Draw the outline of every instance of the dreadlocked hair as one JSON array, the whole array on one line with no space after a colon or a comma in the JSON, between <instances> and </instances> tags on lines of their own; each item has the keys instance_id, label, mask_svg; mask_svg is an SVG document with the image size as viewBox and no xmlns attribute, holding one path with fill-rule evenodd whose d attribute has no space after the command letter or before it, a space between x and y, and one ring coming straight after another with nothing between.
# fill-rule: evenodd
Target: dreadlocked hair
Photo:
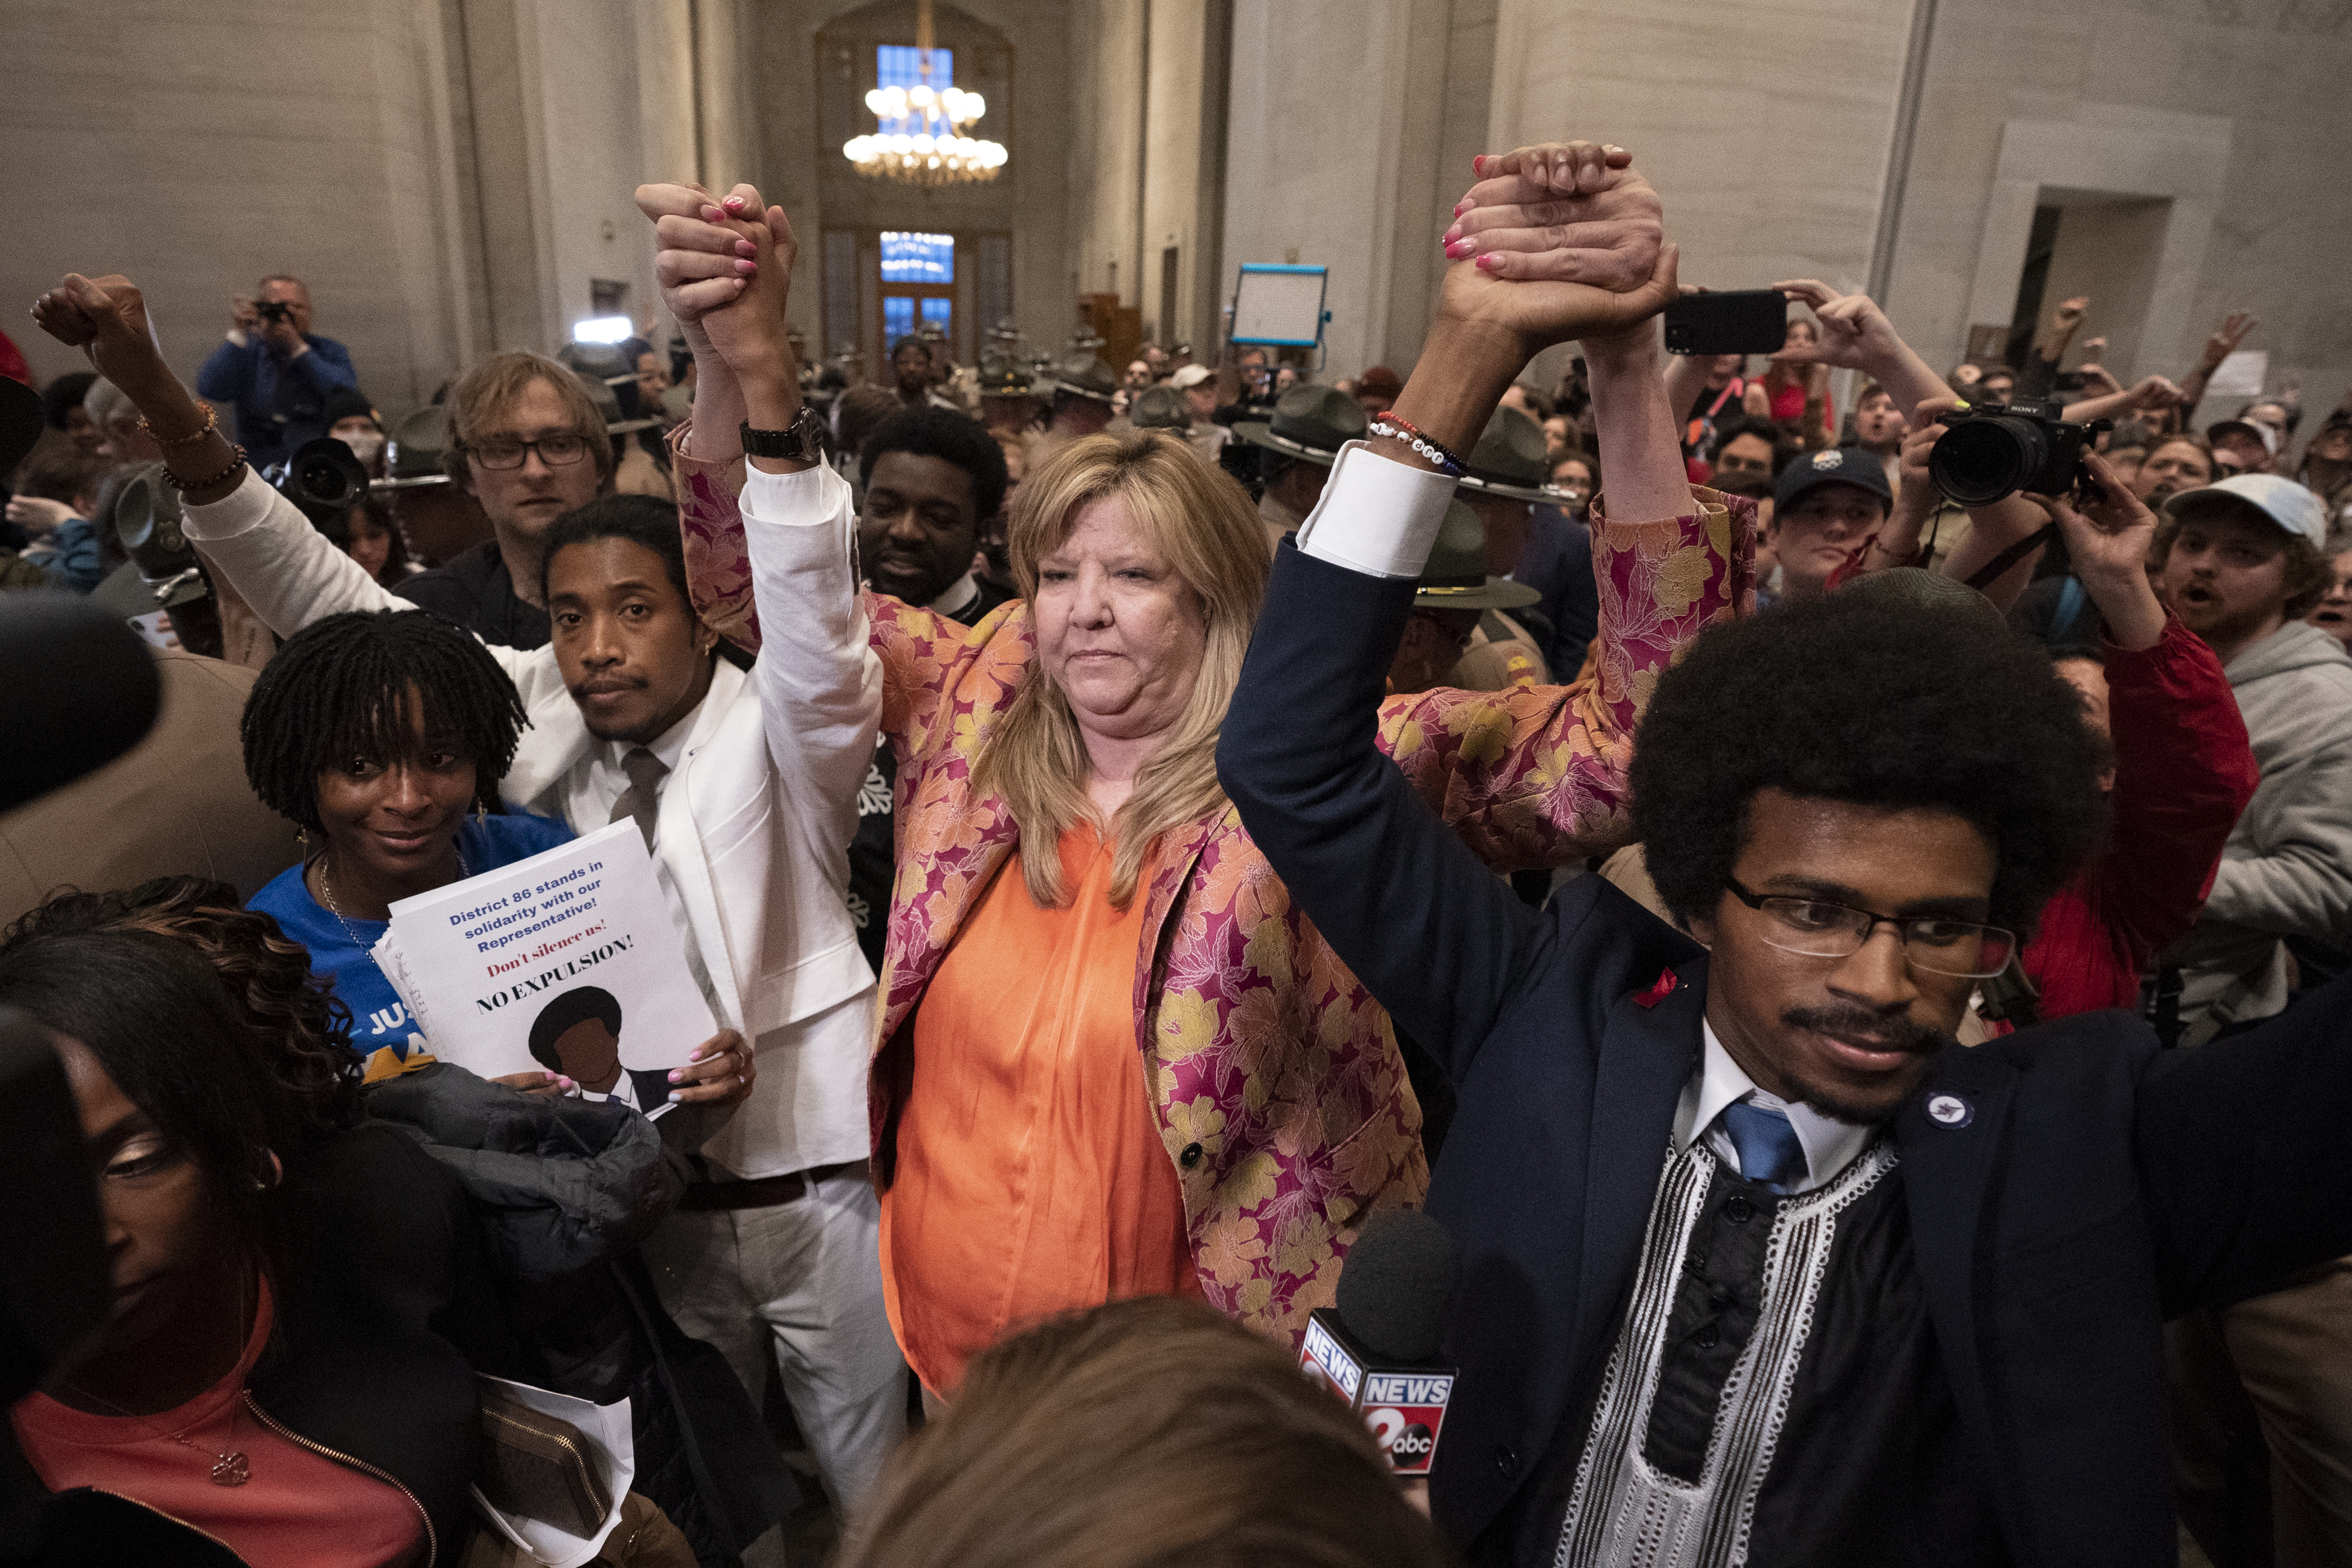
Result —
<instances>
[{"instance_id":1,"label":"dreadlocked hair","mask_svg":"<svg viewBox=\"0 0 2352 1568\"><path fill-rule=\"evenodd\" d=\"M499 787L513 759L527 715L512 681L472 634L427 611L385 611L330 615L294 634L262 670L243 713L241 734L247 780L263 803L309 831L325 831L317 806L317 775L363 758L384 768L419 759L425 743L449 744L476 766L474 805L484 810L499 810ZM419 701L421 726L411 723L409 693Z\"/></svg>"},{"instance_id":2,"label":"dreadlocked hair","mask_svg":"<svg viewBox=\"0 0 2352 1568\"><path fill-rule=\"evenodd\" d=\"M248 1027L274 1047L269 1055L270 1074L286 1092L307 1131L321 1134L350 1126L359 1119L362 1065L350 1039L351 1013L329 983L312 971L307 949L283 935L273 916L240 907L235 890L225 883L190 876L158 878L131 889L95 894L59 892L8 926L0 955L38 938L84 933L142 932L169 937L194 949L215 971Z\"/></svg>"}]
</instances>

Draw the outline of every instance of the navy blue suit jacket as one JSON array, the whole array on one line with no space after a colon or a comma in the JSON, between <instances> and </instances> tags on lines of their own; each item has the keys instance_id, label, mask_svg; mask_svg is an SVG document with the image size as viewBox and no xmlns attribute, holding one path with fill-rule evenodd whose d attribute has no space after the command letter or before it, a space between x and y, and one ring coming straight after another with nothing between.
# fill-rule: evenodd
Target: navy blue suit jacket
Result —
<instances>
[{"instance_id":1,"label":"navy blue suit jacket","mask_svg":"<svg viewBox=\"0 0 2352 1568\"><path fill-rule=\"evenodd\" d=\"M1427 1202L1461 1243L1465 1269L1446 1346L1462 1371L1432 1479L1435 1520L1480 1560L1507 1561L1512 1530L1580 1379L1607 1355L1616 1314L1632 1285L1680 1092L1699 1062L1707 968L1701 949L1596 877L1579 879L1541 912L1525 906L1448 831L1374 747L1376 710L1414 585L1371 579L1302 555L1286 540L1219 746L1220 777L1257 844L1343 960L1454 1078L1461 1101ZM1893 1123L1920 1281L1969 1450L2019 1564L2170 1566L2177 1557L2159 1329L2166 1315L2253 1293L2289 1270L2352 1251L2352 992L2336 984L2261 1030L2200 1051L2163 1053L2144 1024L2117 1011L2065 1018L1974 1049L1948 1048ZM1922 1102L1937 1091L1960 1095L1974 1113L1957 1129L1928 1120Z\"/></svg>"}]
</instances>

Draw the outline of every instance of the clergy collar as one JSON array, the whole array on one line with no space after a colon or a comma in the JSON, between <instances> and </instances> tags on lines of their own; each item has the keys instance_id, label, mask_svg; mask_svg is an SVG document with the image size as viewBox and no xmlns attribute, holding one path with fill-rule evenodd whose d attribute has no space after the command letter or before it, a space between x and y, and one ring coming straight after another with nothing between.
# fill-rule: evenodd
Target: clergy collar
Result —
<instances>
[{"instance_id":1,"label":"clergy collar","mask_svg":"<svg viewBox=\"0 0 2352 1568\"><path fill-rule=\"evenodd\" d=\"M980 596L980 588L972 573L969 570L951 584L927 607L933 612L952 619L959 618Z\"/></svg>"},{"instance_id":2,"label":"clergy collar","mask_svg":"<svg viewBox=\"0 0 2352 1568\"><path fill-rule=\"evenodd\" d=\"M644 745L668 771L675 771L690 743L698 740L707 717L712 723L728 710L745 678L742 671L725 657L715 660L712 679L703 699L658 737ZM638 743L615 740L603 742L607 760L617 768L627 753L636 748Z\"/></svg>"},{"instance_id":3,"label":"clergy collar","mask_svg":"<svg viewBox=\"0 0 2352 1568\"><path fill-rule=\"evenodd\" d=\"M1678 1155L1712 1126L1726 1106L1743 1100L1760 1108L1780 1112L1787 1116L1806 1155L1811 1186L1819 1186L1832 1179L1868 1146L1877 1129L1838 1122L1801 1103L1788 1103L1761 1090L1734 1061L1710 1025L1702 1018L1704 1046L1695 1113L1688 1124L1677 1124L1675 1147Z\"/></svg>"}]
</instances>

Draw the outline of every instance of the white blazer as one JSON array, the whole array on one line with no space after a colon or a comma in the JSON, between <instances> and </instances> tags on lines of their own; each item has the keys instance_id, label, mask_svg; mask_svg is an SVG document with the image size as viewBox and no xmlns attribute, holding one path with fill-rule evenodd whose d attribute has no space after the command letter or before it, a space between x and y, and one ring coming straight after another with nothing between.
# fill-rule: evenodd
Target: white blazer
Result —
<instances>
[{"instance_id":1,"label":"white blazer","mask_svg":"<svg viewBox=\"0 0 2352 1568\"><path fill-rule=\"evenodd\" d=\"M761 1061L753 1097L708 1151L747 1178L866 1155L865 1078L871 1006L845 1006L874 986L845 906L848 842L881 709L882 665L872 650L854 570L855 516L847 484L824 466L793 476L749 471L740 507L747 528L759 530L753 584L766 641L751 673L722 712L706 718L662 792L656 851L682 901L723 1022L755 1040ZM225 500L186 509L188 536L280 636L337 612L416 608L385 591L271 487L253 473ZM518 687L530 721L501 792L512 805L561 818L566 778L599 747L563 683L552 647L527 651L488 645ZM604 824L572 821L576 832Z\"/></svg>"}]
</instances>

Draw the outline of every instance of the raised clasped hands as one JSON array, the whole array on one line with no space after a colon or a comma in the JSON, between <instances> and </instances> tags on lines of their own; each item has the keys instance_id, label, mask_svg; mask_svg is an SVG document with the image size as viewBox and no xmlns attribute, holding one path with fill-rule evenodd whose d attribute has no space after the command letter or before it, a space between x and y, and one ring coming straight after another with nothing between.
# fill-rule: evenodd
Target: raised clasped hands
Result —
<instances>
[{"instance_id":1,"label":"raised clasped hands","mask_svg":"<svg viewBox=\"0 0 2352 1568\"><path fill-rule=\"evenodd\" d=\"M1575 142L1531 147L1477 160L1478 181L1465 197L1443 242L1453 265L1445 274L1439 315L1465 324L1512 333L1528 354L1559 341L1612 337L1645 322L1677 296L1675 248L1664 243L1660 199L1623 149L1603 144Z\"/></svg>"},{"instance_id":2,"label":"raised clasped hands","mask_svg":"<svg viewBox=\"0 0 2352 1568\"><path fill-rule=\"evenodd\" d=\"M2087 496L2027 494L2025 497L2058 525L2066 543L2074 574L2080 579L2104 617L2107 637L2122 648L2138 649L2152 646L2162 637L2166 615L2148 581L2146 562L2158 526L2155 514L2126 487L2103 455L2086 451L2082 459L2088 475Z\"/></svg>"},{"instance_id":3,"label":"raised clasped hands","mask_svg":"<svg viewBox=\"0 0 2352 1568\"><path fill-rule=\"evenodd\" d=\"M84 351L96 371L134 397L163 366L160 348L140 289L124 276L110 275L93 279L77 273L68 273L58 287L40 295L31 310L37 325L57 340Z\"/></svg>"},{"instance_id":4,"label":"raised clasped hands","mask_svg":"<svg viewBox=\"0 0 2352 1568\"><path fill-rule=\"evenodd\" d=\"M765 205L755 187L740 183L722 198L698 185L656 183L639 186L634 199L655 226L657 242L656 276L663 300L694 348L706 343L738 377L770 376L793 371L785 309L797 242L781 207Z\"/></svg>"}]
</instances>

